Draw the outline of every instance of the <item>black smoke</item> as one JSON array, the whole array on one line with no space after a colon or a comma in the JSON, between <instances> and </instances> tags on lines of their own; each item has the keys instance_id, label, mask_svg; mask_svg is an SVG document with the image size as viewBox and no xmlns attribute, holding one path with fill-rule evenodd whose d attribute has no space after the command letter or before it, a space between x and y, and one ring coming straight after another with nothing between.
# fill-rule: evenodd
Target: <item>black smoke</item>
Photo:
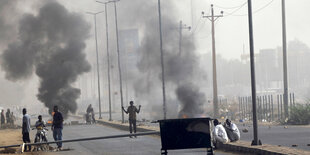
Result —
<instances>
[{"instance_id":1,"label":"black smoke","mask_svg":"<svg viewBox=\"0 0 310 155\"><path fill-rule=\"evenodd\" d=\"M85 41L88 38L90 26L83 20L79 14L68 12L65 7L54 1L45 3L39 10L37 15L29 14L24 14L19 23L19 39L8 45L8 47L3 53L1 57L1 65L6 74L6 79L13 81L23 80L31 76L34 71L41 81L37 98L49 108L49 112L51 112L54 105L58 105L61 111L66 115L70 112L75 113L77 109L77 105L76 101L80 95L80 90L71 85L76 81L78 76L90 70L90 66L83 52L86 46Z\"/></svg>"},{"instance_id":2,"label":"black smoke","mask_svg":"<svg viewBox=\"0 0 310 155\"><path fill-rule=\"evenodd\" d=\"M182 53L179 53L179 34L178 30L179 19L174 15L175 7L173 3L169 1L164 1L161 6L162 16L163 43L165 71L168 115L169 118L178 117L177 107L171 105L178 102L180 109L180 113L185 114L189 116L194 117L203 113L202 106L205 102L205 95L200 90L197 84L199 84L199 75L203 72L199 66L199 60L193 40L188 34L184 33L182 45ZM136 96L151 104L152 113L157 113L151 116L158 118L162 118L162 104L161 63L160 56L159 35L158 12L158 8L157 1L151 1L131 0L126 7L129 8L139 6L144 6L137 9L130 9L126 10L126 17L129 22L133 22L140 28L139 30L142 34L141 45L139 49L139 60L137 66L140 72L136 79L134 86Z\"/></svg>"},{"instance_id":3,"label":"black smoke","mask_svg":"<svg viewBox=\"0 0 310 155\"><path fill-rule=\"evenodd\" d=\"M185 114L187 118L188 117L192 118L195 117L200 117L198 116L204 113L204 112L202 108L201 107L206 103L206 99L204 94L201 92L200 91L198 86L189 83L185 83L183 84L178 86L176 90L177 97L182 107L180 112L179 113L178 117L184 117Z\"/></svg>"}]
</instances>

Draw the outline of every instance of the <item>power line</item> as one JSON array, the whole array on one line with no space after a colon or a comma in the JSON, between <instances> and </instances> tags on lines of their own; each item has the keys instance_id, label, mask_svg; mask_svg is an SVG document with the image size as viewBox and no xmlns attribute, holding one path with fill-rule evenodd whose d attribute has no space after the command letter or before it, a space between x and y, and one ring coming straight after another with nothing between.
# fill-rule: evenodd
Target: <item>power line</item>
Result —
<instances>
[{"instance_id":1,"label":"power line","mask_svg":"<svg viewBox=\"0 0 310 155\"><path fill-rule=\"evenodd\" d=\"M195 27L192 31L191 35L194 35L197 29L200 25L201 19L202 21L202 16L199 17L201 18L199 18L197 23ZM199 28L197 32L199 32L200 31L202 26L201 25L200 30ZM212 11L211 10L211 8L209 8L208 12ZM203 24L204 27L205 21L201 24ZM193 25L192 24L192 26L193 26Z\"/></svg>"},{"instance_id":2,"label":"power line","mask_svg":"<svg viewBox=\"0 0 310 155\"><path fill-rule=\"evenodd\" d=\"M271 0L271 1L261 8L253 12L256 13L262 10L270 5L274 0Z\"/></svg>"},{"instance_id":3,"label":"power line","mask_svg":"<svg viewBox=\"0 0 310 155\"><path fill-rule=\"evenodd\" d=\"M273 0L271 0L271 1L262 7L254 11L253 10L253 14L257 13L261 11L267 7L271 4L273 4L271 3L275 1ZM246 16L249 14L235 14L237 15L232 14L232 16Z\"/></svg>"},{"instance_id":4,"label":"power line","mask_svg":"<svg viewBox=\"0 0 310 155\"><path fill-rule=\"evenodd\" d=\"M228 16L232 15L238 11L244 6L248 3L246 2L241 5L236 9L232 12L227 14L227 15L224 16Z\"/></svg>"},{"instance_id":5,"label":"power line","mask_svg":"<svg viewBox=\"0 0 310 155\"><path fill-rule=\"evenodd\" d=\"M202 24L199 25L202 25L198 28L196 33L200 32L204 26L206 22L206 20L204 20Z\"/></svg>"},{"instance_id":6,"label":"power line","mask_svg":"<svg viewBox=\"0 0 310 155\"><path fill-rule=\"evenodd\" d=\"M210 37L212 33L211 32L209 33L208 34L203 36L197 37L199 39L205 39ZM216 26L218 23L219 22L215 21L215 28ZM199 32L199 31L198 30L198 32Z\"/></svg>"},{"instance_id":7,"label":"power line","mask_svg":"<svg viewBox=\"0 0 310 155\"><path fill-rule=\"evenodd\" d=\"M201 21L202 17L200 17L192 32L192 36L194 34Z\"/></svg>"},{"instance_id":8,"label":"power line","mask_svg":"<svg viewBox=\"0 0 310 155\"><path fill-rule=\"evenodd\" d=\"M222 9L232 9L239 8L245 5L246 4L248 3L246 2L242 3L241 5L230 7L224 7L217 5L214 4L214 6Z\"/></svg>"}]
</instances>

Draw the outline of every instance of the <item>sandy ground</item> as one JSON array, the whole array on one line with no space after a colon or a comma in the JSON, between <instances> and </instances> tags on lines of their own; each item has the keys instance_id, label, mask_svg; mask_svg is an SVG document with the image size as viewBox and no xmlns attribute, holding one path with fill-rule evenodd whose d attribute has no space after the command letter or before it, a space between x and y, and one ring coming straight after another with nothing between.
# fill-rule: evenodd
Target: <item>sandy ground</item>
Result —
<instances>
[{"instance_id":1,"label":"sandy ground","mask_svg":"<svg viewBox=\"0 0 310 155\"><path fill-rule=\"evenodd\" d=\"M0 129L0 146L5 146L10 145L21 144L23 143L22 138L22 136L21 129ZM4 154L8 154L10 152L12 154L17 154L19 153L14 153L19 151L19 148L16 147L8 150L2 149L0 149L0 155ZM53 152L25 152L24 155L31 155L48 154L53 154Z\"/></svg>"},{"instance_id":2,"label":"sandy ground","mask_svg":"<svg viewBox=\"0 0 310 155\"><path fill-rule=\"evenodd\" d=\"M22 141L22 136L21 129L3 129L5 130L0 130L0 146L9 145L20 144L24 143Z\"/></svg>"},{"instance_id":3,"label":"sandy ground","mask_svg":"<svg viewBox=\"0 0 310 155\"><path fill-rule=\"evenodd\" d=\"M1 129L0 132L0 146L13 145L17 144L21 144L23 143L22 140L22 136L21 129ZM0 154L3 153L4 149L0 149ZM12 151L14 151L13 149Z\"/></svg>"}]
</instances>

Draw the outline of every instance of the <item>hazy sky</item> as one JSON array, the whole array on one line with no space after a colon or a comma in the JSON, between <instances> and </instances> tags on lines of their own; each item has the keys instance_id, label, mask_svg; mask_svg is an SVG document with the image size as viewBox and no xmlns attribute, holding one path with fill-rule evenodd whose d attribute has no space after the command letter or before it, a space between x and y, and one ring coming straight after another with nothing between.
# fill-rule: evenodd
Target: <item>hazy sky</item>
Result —
<instances>
[{"instance_id":1,"label":"hazy sky","mask_svg":"<svg viewBox=\"0 0 310 155\"><path fill-rule=\"evenodd\" d=\"M167 3L173 3L171 10L178 11L171 14L176 14L176 24L179 20L183 20L185 24L192 25L193 21L192 31L188 32L184 31L184 35L193 33L195 37L199 52L204 53L211 51L211 24L209 20L205 18L201 18L201 13L203 10L206 14L210 14L210 4L214 4L215 14L219 14L222 9L224 12L224 16L216 21L216 45L217 53L222 55L226 58L240 58L244 45L246 53L248 53L248 28L247 5L241 5L247 2L247 0L160 0L163 6ZM255 53L264 48L274 48L282 44L281 13L281 0L253 0L252 3L253 3L254 39ZM286 0L287 30L287 41L298 39L310 46L310 38L307 36L310 35L310 21L307 15L310 14L310 0ZM71 11L84 14L86 19L93 25L93 18L85 14L86 11L90 11L94 12L104 10L104 6L92 0L60 0L59 2L66 6ZM25 3L21 8L29 12L33 12L34 8L40 5L40 1L34 0L29 5L29 1L24 0L20 3ZM102 38L105 30L104 21L104 14L98 16L98 39ZM88 47L93 50L94 47L94 37L90 37L88 41ZM109 7L109 16L113 16L113 7ZM99 48L104 48L104 44L99 43ZM137 6L137 8L126 8L139 10L139 8L144 6ZM122 5L122 2L131 0L121 0L118 5ZM155 3L157 3L157 0L146 0ZM149 12L151 13L158 14L158 12ZM121 24L119 28L123 28ZM127 11L125 10L117 10L120 11Z\"/></svg>"},{"instance_id":2,"label":"hazy sky","mask_svg":"<svg viewBox=\"0 0 310 155\"><path fill-rule=\"evenodd\" d=\"M201 10L210 11L210 3L215 4L214 10L216 14L219 14L222 9L224 12L224 17L217 20L216 27L216 44L217 52L227 58L239 58L243 50L243 43L245 46L245 52L248 52L248 28L247 5L245 5L237 11L239 7L232 9L224 9L217 7L219 6L225 8L240 6L246 2L246 0L212 0L208 1L204 0L193 0L194 7L196 18L194 21L198 21ZM274 48L277 46L282 45L281 8L281 0L253 0L252 2L253 12L257 12L253 14L254 42L255 52L259 52L259 49L268 48ZM308 9L310 6L310 0L286 0L287 40L289 41L296 38L304 42L308 45L310 45L310 38L308 37L310 33L309 26L310 28L310 20L306 17L310 12ZM211 51L210 22L207 20L205 24L202 23L205 21L199 21L200 25L204 25L200 32L196 32L196 36L201 52ZM229 14L235 11L231 16Z\"/></svg>"},{"instance_id":3,"label":"hazy sky","mask_svg":"<svg viewBox=\"0 0 310 155\"><path fill-rule=\"evenodd\" d=\"M185 24L190 25L194 24L191 31L193 32L197 42L199 52L204 53L211 51L211 22L205 18L201 18L201 13L203 10L206 14L210 14L210 4L214 4L214 8L215 14L219 14L222 9L224 12L224 17L220 18L216 23L216 45L217 53L222 55L227 58L239 58L243 50L243 44L245 48L245 52L248 52L248 27L247 4L240 8L241 5L247 2L247 0L161 0L161 4L164 5L169 1L174 3L175 10L178 10L176 22L183 20ZM265 48L274 48L282 44L281 11L281 0L252 0L253 5L252 5L254 14L253 16L254 26L254 40L255 52ZM310 0L286 0L287 40L298 39L310 46L310 38L307 36L310 35L310 21L307 16L310 12ZM91 0L63 0L62 3L71 10L78 12L89 11L98 11L103 10L103 6ZM192 33L184 31L184 35ZM156 2L158 0L147 0ZM191 4L192 6L192 10L193 14L191 14ZM99 19L99 23L104 22ZM123 1L131 1L129 0L120 0ZM144 6L136 6L140 8ZM137 9L135 8L127 8L130 9Z\"/></svg>"},{"instance_id":4,"label":"hazy sky","mask_svg":"<svg viewBox=\"0 0 310 155\"><path fill-rule=\"evenodd\" d=\"M216 45L217 53L226 58L239 58L245 46L245 52L248 53L248 28L247 5L240 6L248 1L246 0L161 0L163 7L166 3L173 2L171 10L176 10L171 14L176 14L176 24L181 20L188 25L192 25L192 32L184 31L184 36L193 33L195 37L199 53L206 53L211 51L211 24L209 20L205 18L201 18L201 13L203 10L206 14L210 14L210 4L214 3L215 14L219 14L222 9L224 12L224 17L220 18L216 23ZM255 12L253 16L254 26L254 40L255 52L265 48L275 48L282 45L281 12L281 0L253 0L253 11ZM310 0L286 0L287 30L287 41L298 39L310 46L310 21L307 15L310 14ZM93 26L93 18L84 13L87 11L96 12L104 10L104 6L92 0L60 0L58 1L71 11L81 13L89 23ZM103 41L105 29L104 22L104 13L98 16L98 22L99 54L103 57L105 46ZM25 12L31 12L35 13L38 7L42 1L38 0L29 1L27 0L20 0L19 8ZM94 56L94 37L91 35L87 42L86 52L90 58ZM25 91L33 97L30 98L35 99L36 89L35 82L33 79ZM109 16L114 16L113 8L109 6ZM138 6L135 8L126 8L137 10L144 6ZM155 3L157 3L157 0L145 0ZM122 0L118 3L121 5L122 1L131 1L129 0ZM149 13L159 14L156 11L152 12ZM127 26L120 25L120 29ZM109 26L113 29L113 23ZM111 32L110 35L116 35ZM13 14L9 16L15 17ZM125 10L117 10L120 11L127 11ZM26 91L30 89L32 91Z\"/></svg>"}]
</instances>

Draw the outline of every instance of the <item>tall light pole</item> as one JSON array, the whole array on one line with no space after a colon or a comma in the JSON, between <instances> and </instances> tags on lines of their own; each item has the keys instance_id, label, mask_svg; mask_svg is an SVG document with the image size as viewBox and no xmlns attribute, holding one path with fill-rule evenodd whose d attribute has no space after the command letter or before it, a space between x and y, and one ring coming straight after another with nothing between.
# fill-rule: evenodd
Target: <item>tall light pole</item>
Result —
<instances>
[{"instance_id":1,"label":"tall light pole","mask_svg":"<svg viewBox=\"0 0 310 155\"><path fill-rule=\"evenodd\" d=\"M261 142L258 138L257 126L257 122L256 103L256 89L255 72L255 68L254 49L253 32L252 9L252 5L251 0L248 0L248 12L249 30L249 34L250 52L250 56L251 74L251 79L252 97L252 102L253 120L253 130L254 138L252 142L252 145L261 145Z\"/></svg>"},{"instance_id":2,"label":"tall light pole","mask_svg":"<svg viewBox=\"0 0 310 155\"><path fill-rule=\"evenodd\" d=\"M120 1L118 0L113 0L109 2L114 2L115 18L116 34L117 51L118 57L118 64L120 85L120 89L121 105L122 119L122 123L124 123L124 111L122 110L123 104L123 97L122 82L122 76L121 65L121 61L119 47L119 39L118 26L117 15L117 11L116 2Z\"/></svg>"},{"instance_id":3,"label":"tall light pole","mask_svg":"<svg viewBox=\"0 0 310 155\"><path fill-rule=\"evenodd\" d=\"M288 109L288 81L287 64L287 53L286 36L286 23L285 6L285 0L282 0L282 34L283 52L283 76L284 92L283 96L284 106L284 111L285 118L286 120L289 116Z\"/></svg>"},{"instance_id":4,"label":"tall light pole","mask_svg":"<svg viewBox=\"0 0 310 155\"><path fill-rule=\"evenodd\" d=\"M101 112L101 101L100 86L100 80L99 65L98 51L97 38L97 32L96 19L96 15L101 13L104 11L99 11L101 12L94 13L90 12L86 12L86 13L94 16L95 32L95 37L96 51L96 55L97 67L97 71L98 87L98 99L99 101L98 100L99 104L99 119L102 119Z\"/></svg>"},{"instance_id":5,"label":"tall light pole","mask_svg":"<svg viewBox=\"0 0 310 155\"><path fill-rule=\"evenodd\" d=\"M211 3L211 16L204 16L204 12L202 12L203 18L207 18L211 21L212 25L212 55L213 73L213 98L214 114L214 118L218 118L219 116L218 100L217 85L217 79L216 62L216 58L215 41L215 29L214 24L217 19L221 17L223 17L223 11L221 11L221 15L214 15L213 3L212 5Z\"/></svg>"},{"instance_id":6,"label":"tall light pole","mask_svg":"<svg viewBox=\"0 0 310 155\"><path fill-rule=\"evenodd\" d=\"M108 19L107 8L107 4L110 2L105 2L105 3L98 1L95 2L101 3L105 5L105 16L106 32L106 43L107 59L107 64L108 80L108 86L109 102L109 121L112 121L112 114L111 110L112 112L111 103L111 87L110 80L111 82L110 73L110 62L109 49L109 45L108 28Z\"/></svg>"},{"instance_id":7,"label":"tall light pole","mask_svg":"<svg viewBox=\"0 0 310 155\"><path fill-rule=\"evenodd\" d=\"M189 26L184 25L186 24L183 25L182 21L180 21L179 26L179 56L181 56L182 50L182 30L184 29L188 29L190 32L191 27Z\"/></svg>"},{"instance_id":8,"label":"tall light pole","mask_svg":"<svg viewBox=\"0 0 310 155\"><path fill-rule=\"evenodd\" d=\"M159 20L159 24L160 40L160 44L161 60L162 76L162 82L163 98L163 107L164 119L166 119L166 102L165 87L165 82L164 61L164 56L162 44L162 34L161 19L161 11L160 0L158 0L158 6Z\"/></svg>"}]
</instances>

